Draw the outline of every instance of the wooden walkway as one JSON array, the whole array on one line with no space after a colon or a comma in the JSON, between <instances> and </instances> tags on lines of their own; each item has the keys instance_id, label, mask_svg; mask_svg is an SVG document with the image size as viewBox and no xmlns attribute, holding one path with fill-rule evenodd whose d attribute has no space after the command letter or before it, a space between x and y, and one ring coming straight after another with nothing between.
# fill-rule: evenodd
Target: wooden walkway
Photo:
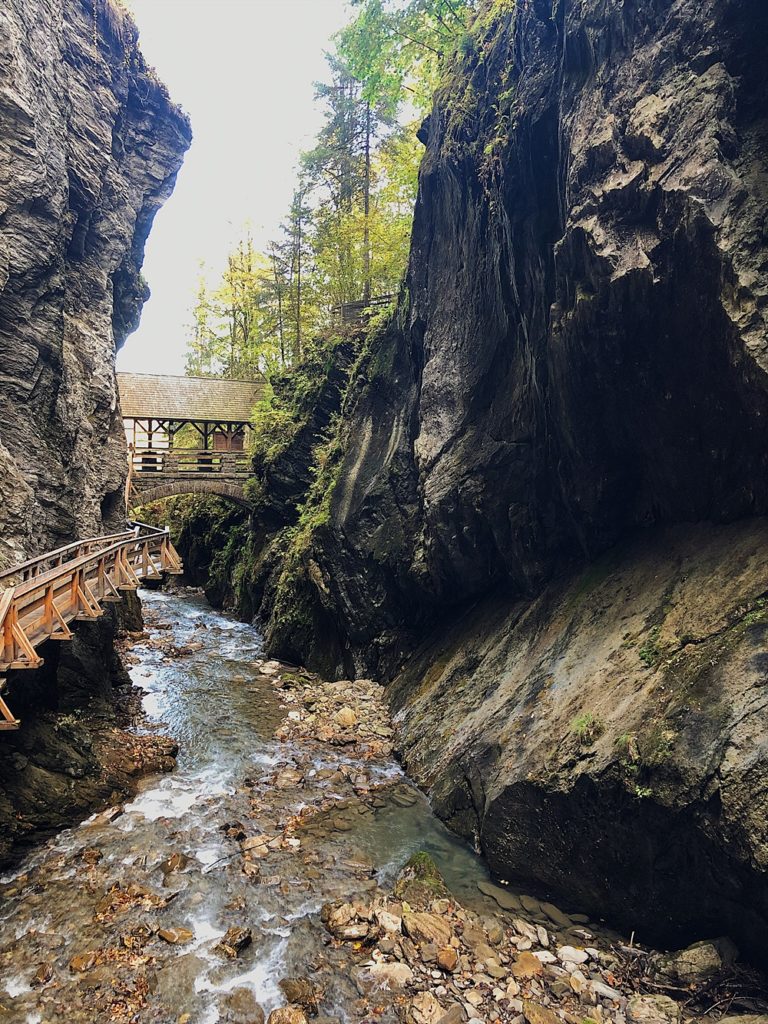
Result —
<instances>
[{"instance_id":1,"label":"wooden walkway","mask_svg":"<svg viewBox=\"0 0 768 1024\"><path fill-rule=\"evenodd\" d=\"M136 590L142 580L161 578L164 573L179 574L182 570L181 561L171 542L168 530L135 523L125 532L76 542L33 559L0 573L0 695L6 685L3 677L9 670L38 668L43 662L36 649L47 640L72 640L71 622L96 619L104 615L102 604L121 600L122 592ZM17 729L20 724L0 696L0 730Z\"/></svg>"}]
</instances>

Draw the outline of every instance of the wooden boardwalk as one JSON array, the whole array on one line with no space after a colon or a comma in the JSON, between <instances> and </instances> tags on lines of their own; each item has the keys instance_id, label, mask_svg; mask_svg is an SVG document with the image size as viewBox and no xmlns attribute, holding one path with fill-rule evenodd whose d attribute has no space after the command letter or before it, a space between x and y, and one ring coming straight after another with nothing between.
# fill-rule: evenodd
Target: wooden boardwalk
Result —
<instances>
[{"instance_id":1,"label":"wooden boardwalk","mask_svg":"<svg viewBox=\"0 0 768 1024\"><path fill-rule=\"evenodd\" d=\"M168 530L132 523L131 528L121 533L79 541L27 561L0 574L0 695L6 685L3 677L9 670L38 668L43 662L36 649L47 640L67 641L73 637L69 625L74 621L92 620L104 615L102 604L121 600L122 592L136 590L142 580L161 578L164 573L179 574L182 570L181 561L171 542ZM0 696L0 730L17 729L20 724Z\"/></svg>"}]
</instances>

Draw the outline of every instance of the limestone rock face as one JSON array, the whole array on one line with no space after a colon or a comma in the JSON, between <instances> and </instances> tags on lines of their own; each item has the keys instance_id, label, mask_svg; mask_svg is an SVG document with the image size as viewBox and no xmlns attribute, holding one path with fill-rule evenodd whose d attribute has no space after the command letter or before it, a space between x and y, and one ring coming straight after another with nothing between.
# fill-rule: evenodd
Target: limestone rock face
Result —
<instances>
[{"instance_id":1,"label":"limestone rock face","mask_svg":"<svg viewBox=\"0 0 768 1024\"><path fill-rule=\"evenodd\" d=\"M421 133L425 146L406 291L393 324L372 338L345 407L344 453L327 515L287 578L293 588L268 625L273 650L331 673L393 677L411 656L393 690L405 762L453 827L479 842L501 878L524 877L670 945L730 932L743 950L765 954L768 901L764 624L768 501L768 319L766 142L768 7L760 0L531 0L486 12Z\"/></svg>"},{"instance_id":2,"label":"limestone rock face","mask_svg":"<svg viewBox=\"0 0 768 1024\"><path fill-rule=\"evenodd\" d=\"M334 492L332 521L319 537L306 589L328 636L327 652L365 674L390 674L424 629L446 610L503 585L527 593L573 558L596 555L637 527L673 520L726 519L768 511L768 278L765 272L766 178L763 110L768 97L761 47L768 37L768 13L762 0L641 0L628 4L535 0L490 21L441 93L422 133L425 144L405 301L392 328L375 339L356 394L348 402L347 451ZM302 646L300 623L272 623L276 649Z\"/></svg>"},{"instance_id":3,"label":"limestone rock face","mask_svg":"<svg viewBox=\"0 0 768 1024\"><path fill-rule=\"evenodd\" d=\"M140 274L144 245L156 211L170 194L190 136L189 124L139 55L134 25L108 0L9 0L0 11L0 499L0 561L7 563L116 524L122 512L126 459L114 371L115 351L136 323L148 290Z\"/></svg>"}]
</instances>

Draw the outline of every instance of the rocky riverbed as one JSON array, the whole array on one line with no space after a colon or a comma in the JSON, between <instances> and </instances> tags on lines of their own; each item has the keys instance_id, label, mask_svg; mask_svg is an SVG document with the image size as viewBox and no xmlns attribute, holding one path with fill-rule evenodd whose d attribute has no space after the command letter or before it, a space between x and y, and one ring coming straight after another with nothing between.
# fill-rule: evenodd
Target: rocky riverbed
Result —
<instances>
[{"instance_id":1,"label":"rocky riverbed","mask_svg":"<svg viewBox=\"0 0 768 1024\"><path fill-rule=\"evenodd\" d=\"M480 859L447 832L397 765L393 752L395 738L380 686L369 680L331 682L263 658L259 637L251 628L209 611L200 600L156 594L148 598L147 633L136 635L127 654L134 680L145 688L146 732L171 731L181 744L177 772L145 781L135 801L108 809L58 837L2 882L0 890L0 1020L32 1024L97 1021L258 1024L298 1024L349 1020L443 1024L461 1022L672 1024L704 1013L765 1012L758 979L739 965L737 953L727 941L708 942L671 957L646 951L583 916L490 880Z\"/></svg>"}]
</instances>

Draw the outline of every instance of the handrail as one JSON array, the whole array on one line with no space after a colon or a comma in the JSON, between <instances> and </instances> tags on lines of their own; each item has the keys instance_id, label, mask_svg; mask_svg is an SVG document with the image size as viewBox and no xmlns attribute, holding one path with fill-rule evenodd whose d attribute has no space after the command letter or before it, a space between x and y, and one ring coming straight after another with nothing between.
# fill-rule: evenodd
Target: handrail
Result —
<instances>
[{"instance_id":1,"label":"handrail","mask_svg":"<svg viewBox=\"0 0 768 1024\"><path fill-rule=\"evenodd\" d=\"M69 552L78 550L85 546L104 542L108 540L127 538L133 534L130 530L124 532L98 537L85 538L41 555L35 556L13 567L0 571L0 582L9 577L17 576L36 566L55 558L60 558Z\"/></svg>"},{"instance_id":2,"label":"handrail","mask_svg":"<svg viewBox=\"0 0 768 1024\"><path fill-rule=\"evenodd\" d=\"M107 547L83 555L31 578L17 585L13 589L16 598L24 596L63 576L70 575L75 571L98 562L106 556L130 546L138 547L149 538L138 537L134 534L130 533L127 540L118 541ZM160 530L161 535L166 531Z\"/></svg>"},{"instance_id":3,"label":"handrail","mask_svg":"<svg viewBox=\"0 0 768 1024\"><path fill-rule=\"evenodd\" d=\"M177 574L182 571L181 561L171 542L169 529L155 527L142 523L131 523L128 531L72 544L7 571L5 577L28 573L28 577L0 592L0 675L10 669L36 668L43 663L35 648L45 640L69 640L73 635L67 624L76 619L95 619L103 614L100 604L121 599L121 591L135 590L143 579L160 578L163 572ZM18 728L18 723L0 696L0 730ZM58 557L60 563L42 571L29 572ZM76 552L76 557L62 562L64 554Z\"/></svg>"}]
</instances>

